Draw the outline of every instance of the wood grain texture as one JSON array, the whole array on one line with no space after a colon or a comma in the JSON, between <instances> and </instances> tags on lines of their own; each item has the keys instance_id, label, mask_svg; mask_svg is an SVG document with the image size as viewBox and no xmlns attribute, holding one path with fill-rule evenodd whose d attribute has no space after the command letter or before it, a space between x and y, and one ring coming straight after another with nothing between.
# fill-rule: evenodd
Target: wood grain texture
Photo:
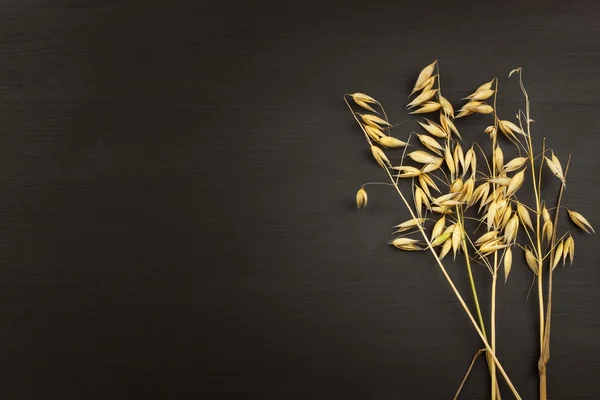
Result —
<instances>
[{"instance_id":1,"label":"wood grain texture","mask_svg":"<svg viewBox=\"0 0 600 400\"><path fill-rule=\"evenodd\" d=\"M600 99L600 5L597 1L469 2L320 2L12 0L0 0L0 398L6 399L449 399L480 343L430 258L422 254L402 254L387 247L388 229L405 215L393 194L384 189L370 191L369 208L357 213L352 197L363 182L382 179L343 103L341 94L360 90L372 94L386 104L393 121L404 121L405 96L420 67L438 58L446 96L457 100L493 76L501 76L501 109L512 113L522 102L517 86L503 78L509 70L521 64L531 96L536 135L547 138L559 156L575 154L564 204L583 213L598 227ZM577 234L577 264L557 273L548 389L552 400L600 400L596 379L600 371L600 276L596 237ZM498 289L499 356L525 400L536 397L536 305L525 301L531 278L525 267L514 267L510 283ZM461 399L486 399L488 382L484 363L479 363ZM466 290L464 273L458 266L451 271ZM474 125L463 128L471 141L480 135ZM484 286L490 279L477 270L477 280Z\"/></svg>"}]
</instances>

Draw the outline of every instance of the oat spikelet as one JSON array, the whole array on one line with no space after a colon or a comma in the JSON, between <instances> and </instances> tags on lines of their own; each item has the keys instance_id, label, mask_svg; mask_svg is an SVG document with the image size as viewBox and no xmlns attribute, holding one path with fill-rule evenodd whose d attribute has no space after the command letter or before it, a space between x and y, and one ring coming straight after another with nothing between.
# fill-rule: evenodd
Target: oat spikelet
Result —
<instances>
[{"instance_id":1,"label":"oat spikelet","mask_svg":"<svg viewBox=\"0 0 600 400\"><path fill-rule=\"evenodd\" d=\"M518 202L517 203L517 212L522 223L532 231L533 231L533 227L531 218L529 212L525 206Z\"/></svg>"},{"instance_id":2,"label":"oat spikelet","mask_svg":"<svg viewBox=\"0 0 600 400\"><path fill-rule=\"evenodd\" d=\"M533 271L536 276L538 275L538 262L536 258L529 248L525 247L525 254L526 262L529 268Z\"/></svg>"},{"instance_id":3,"label":"oat spikelet","mask_svg":"<svg viewBox=\"0 0 600 400\"><path fill-rule=\"evenodd\" d=\"M377 116L370 114L358 114L360 115L363 122L369 126L380 129L382 125L383 126L389 127L393 125L390 124L385 120Z\"/></svg>"},{"instance_id":4,"label":"oat spikelet","mask_svg":"<svg viewBox=\"0 0 600 400\"><path fill-rule=\"evenodd\" d=\"M510 121L506 120L500 120L498 124L501 131L506 135L510 137L515 137L514 133L517 133L525 136L525 134L520 127Z\"/></svg>"},{"instance_id":5,"label":"oat spikelet","mask_svg":"<svg viewBox=\"0 0 600 400\"><path fill-rule=\"evenodd\" d=\"M482 114L489 114L493 112L494 111L493 107L487 104L479 104L481 105L477 105L471 108L474 112Z\"/></svg>"},{"instance_id":6,"label":"oat spikelet","mask_svg":"<svg viewBox=\"0 0 600 400\"><path fill-rule=\"evenodd\" d=\"M462 180L463 179L458 178L451 184L450 188L450 192L453 193L457 193L457 194L461 192L463 188L464 184Z\"/></svg>"},{"instance_id":7,"label":"oat spikelet","mask_svg":"<svg viewBox=\"0 0 600 400\"><path fill-rule=\"evenodd\" d=\"M432 90L426 90L424 91L416 97L409 103L408 103L406 107L408 108L412 108L416 106L420 106L421 105L432 98L437 92L437 88Z\"/></svg>"},{"instance_id":8,"label":"oat spikelet","mask_svg":"<svg viewBox=\"0 0 600 400\"><path fill-rule=\"evenodd\" d=\"M509 203L505 208L502 215L503 215L499 223L501 227L505 229L506 231L506 227L512 215L513 215L512 211L512 207ZM515 214L515 218L517 218L517 222L518 218ZM517 228L518 226L518 222L517 223Z\"/></svg>"},{"instance_id":9,"label":"oat spikelet","mask_svg":"<svg viewBox=\"0 0 600 400\"><path fill-rule=\"evenodd\" d=\"M545 161L546 164L552 173L564 184L566 184L563 173L560 163L556 163L548 157L544 157Z\"/></svg>"},{"instance_id":10,"label":"oat spikelet","mask_svg":"<svg viewBox=\"0 0 600 400\"><path fill-rule=\"evenodd\" d=\"M456 255L459 250L460 250L462 242L462 228L460 227L456 227L452 233L452 246L454 259L456 259Z\"/></svg>"},{"instance_id":11,"label":"oat spikelet","mask_svg":"<svg viewBox=\"0 0 600 400\"><path fill-rule=\"evenodd\" d=\"M420 187L416 186L415 193L415 205L420 215L423 205L424 205L428 208L432 207L431 206L429 199L426 194Z\"/></svg>"},{"instance_id":12,"label":"oat spikelet","mask_svg":"<svg viewBox=\"0 0 600 400\"><path fill-rule=\"evenodd\" d=\"M567 252L570 260L570 264L572 265L574 256L575 249L575 245L574 240L570 235L569 238L566 239L565 244L565 250L564 248L563 253L564 251L563 266L566 259Z\"/></svg>"},{"instance_id":13,"label":"oat spikelet","mask_svg":"<svg viewBox=\"0 0 600 400\"><path fill-rule=\"evenodd\" d=\"M429 176L425 174L421 174L420 176L419 174L419 183L423 189L427 194L430 198L432 198L431 193L429 190L430 187L438 191L439 192L440 191L436 185L433 182ZM429 184L432 183L432 185Z\"/></svg>"},{"instance_id":14,"label":"oat spikelet","mask_svg":"<svg viewBox=\"0 0 600 400\"><path fill-rule=\"evenodd\" d=\"M542 229L542 236L544 236L549 243L550 241L552 236L553 226L553 222L550 220L549 220L545 222Z\"/></svg>"},{"instance_id":15,"label":"oat spikelet","mask_svg":"<svg viewBox=\"0 0 600 400\"><path fill-rule=\"evenodd\" d=\"M497 239L498 232L496 231L489 231L484 234L473 243L477 245L496 239Z\"/></svg>"},{"instance_id":16,"label":"oat spikelet","mask_svg":"<svg viewBox=\"0 0 600 400\"><path fill-rule=\"evenodd\" d=\"M515 241L517 237L519 225L519 220L517 215L515 213L506 224L505 231L505 240L507 243L511 243ZM504 214L507 215L511 215L508 213Z\"/></svg>"},{"instance_id":17,"label":"oat spikelet","mask_svg":"<svg viewBox=\"0 0 600 400\"><path fill-rule=\"evenodd\" d=\"M445 145L445 155L444 157L448 168L452 176L454 176L455 172L455 164L449 145Z\"/></svg>"},{"instance_id":18,"label":"oat spikelet","mask_svg":"<svg viewBox=\"0 0 600 400\"><path fill-rule=\"evenodd\" d=\"M461 167L464 172L465 168L465 164L464 153L462 147L460 143L456 143L456 145L454 149L454 155L453 157L455 161L455 167L457 172L457 174Z\"/></svg>"},{"instance_id":19,"label":"oat spikelet","mask_svg":"<svg viewBox=\"0 0 600 400\"><path fill-rule=\"evenodd\" d=\"M463 106L460 110L460 111L464 111L471 110L471 112L473 108L479 105L483 104L485 104L480 101L474 101L472 100L470 101L464 105Z\"/></svg>"},{"instance_id":20,"label":"oat spikelet","mask_svg":"<svg viewBox=\"0 0 600 400\"><path fill-rule=\"evenodd\" d=\"M503 186L507 186L510 184L511 178L507 177L497 177L499 178L490 179L487 181L493 184L495 184Z\"/></svg>"},{"instance_id":21,"label":"oat spikelet","mask_svg":"<svg viewBox=\"0 0 600 400\"><path fill-rule=\"evenodd\" d=\"M356 200L357 206L358 208L362 208L366 207L368 199L367 194L367 193L364 188L360 188L356 195Z\"/></svg>"},{"instance_id":22,"label":"oat spikelet","mask_svg":"<svg viewBox=\"0 0 600 400\"><path fill-rule=\"evenodd\" d=\"M371 146L371 151L376 161L382 168L386 169L386 167L391 167L389 160L383 151L383 150L376 146Z\"/></svg>"},{"instance_id":23,"label":"oat spikelet","mask_svg":"<svg viewBox=\"0 0 600 400\"><path fill-rule=\"evenodd\" d=\"M505 282L506 282L510 273L512 265L512 251L510 247L508 247L505 252L504 257L504 268Z\"/></svg>"},{"instance_id":24,"label":"oat spikelet","mask_svg":"<svg viewBox=\"0 0 600 400\"><path fill-rule=\"evenodd\" d=\"M417 213L417 215L421 216L422 214L422 210L424 202L423 198L426 198L426 196L419 187L416 187L414 194L414 201L415 209Z\"/></svg>"},{"instance_id":25,"label":"oat spikelet","mask_svg":"<svg viewBox=\"0 0 600 400\"><path fill-rule=\"evenodd\" d=\"M474 187L475 183L473 178L472 177L468 179L464 182L463 188L462 199L466 202L469 207L473 204L473 197Z\"/></svg>"},{"instance_id":26,"label":"oat spikelet","mask_svg":"<svg viewBox=\"0 0 600 400\"><path fill-rule=\"evenodd\" d=\"M435 83L435 81L438 75L433 75L426 81L422 90L423 91L428 91L432 89Z\"/></svg>"},{"instance_id":27,"label":"oat spikelet","mask_svg":"<svg viewBox=\"0 0 600 400\"><path fill-rule=\"evenodd\" d=\"M448 133L449 136L451 134L449 133L453 133L462 141L462 137L454 124L445 114L441 114L440 119L441 125L444 131Z\"/></svg>"},{"instance_id":28,"label":"oat spikelet","mask_svg":"<svg viewBox=\"0 0 600 400\"><path fill-rule=\"evenodd\" d=\"M490 139L494 139L497 135L497 131L496 127L492 126L488 126L484 131L485 133L489 135Z\"/></svg>"},{"instance_id":29,"label":"oat spikelet","mask_svg":"<svg viewBox=\"0 0 600 400\"><path fill-rule=\"evenodd\" d=\"M493 85L494 79L492 79L492 80L478 87L474 93L478 93L478 92L491 89Z\"/></svg>"},{"instance_id":30,"label":"oat spikelet","mask_svg":"<svg viewBox=\"0 0 600 400\"><path fill-rule=\"evenodd\" d=\"M440 190L433 180L429 175L425 174L421 174L419 177L419 180L422 186L428 186L437 191L438 192L440 192Z\"/></svg>"},{"instance_id":31,"label":"oat spikelet","mask_svg":"<svg viewBox=\"0 0 600 400\"><path fill-rule=\"evenodd\" d=\"M488 196L490 188L490 184L488 183L484 183L480 185L474 190L473 197L473 203L477 202L477 201L481 200L482 205L479 209L480 211Z\"/></svg>"},{"instance_id":32,"label":"oat spikelet","mask_svg":"<svg viewBox=\"0 0 600 400\"><path fill-rule=\"evenodd\" d=\"M558 264L561 259L563 252L563 243L562 241L557 244L555 248L554 253L553 263L551 267L553 271L554 270Z\"/></svg>"},{"instance_id":33,"label":"oat spikelet","mask_svg":"<svg viewBox=\"0 0 600 400\"><path fill-rule=\"evenodd\" d=\"M480 101L485 100L491 97L495 92L494 90L490 89L482 89L484 90L479 90L467 97L467 98L471 100Z\"/></svg>"},{"instance_id":34,"label":"oat spikelet","mask_svg":"<svg viewBox=\"0 0 600 400\"><path fill-rule=\"evenodd\" d=\"M542 215L544 222L552 221L551 220L550 215L546 207L544 206L543 205L542 211Z\"/></svg>"},{"instance_id":35,"label":"oat spikelet","mask_svg":"<svg viewBox=\"0 0 600 400\"><path fill-rule=\"evenodd\" d=\"M367 125L365 125L364 128L365 131L370 138L376 141L380 140L378 139L385 136L384 132L383 132L379 129L375 127Z\"/></svg>"},{"instance_id":36,"label":"oat spikelet","mask_svg":"<svg viewBox=\"0 0 600 400\"><path fill-rule=\"evenodd\" d=\"M400 233L413 228L419 225L422 225L425 220L425 218L413 218L411 219L406 221L402 223L395 226L393 227L398 229L395 233Z\"/></svg>"},{"instance_id":37,"label":"oat spikelet","mask_svg":"<svg viewBox=\"0 0 600 400\"><path fill-rule=\"evenodd\" d=\"M473 150L473 159L472 157L470 164L471 170L471 177L475 179L476 178L477 166L477 159ZM470 149L472 150L474 149Z\"/></svg>"},{"instance_id":38,"label":"oat spikelet","mask_svg":"<svg viewBox=\"0 0 600 400\"><path fill-rule=\"evenodd\" d=\"M476 155L472 147L465 153L464 159L465 169L463 176L471 166L471 164L475 159L476 161Z\"/></svg>"},{"instance_id":39,"label":"oat spikelet","mask_svg":"<svg viewBox=\"0 0 600 400\"><path fill-rule=\"evenodd\" d=\"M355 103L362 108L363 108L369 111L377 113L377 111L371 106L367 103L360 100L355 100Z\"/></svg>"},{"instance_id":40,"label":"oat spikelet","mask_svg":"<svg viewBox=\"0 0 600 400\"><path fill-rule=\"evenodd\" d=\"M432 76L437 60L423 68L420 72L412 91L413 93L417 91L422 89L426 84L427 80Z\"/></svg>"},{"instance_id":41,"label":"oat spikelet","mask_svg":"<svg viewBox=\"0 0 600 400\"><path fill-rule=\"evenodd\" d=\"M510 161L505 165L504 166L504 172L512 172L517 170L523 166L527 161L528 159L525 157L516 157Z\"/></svg>"},{"instance_id":42,"label":"oat spikelet","mask_svg":"<svg viewBox=\"0 0 600 400\"><path fill-rule=\"evenodd\" d=\"M577 212L569 210L567 210L570 218L576 225L590 235L591 231L595 233L595 231L587 219L581 214Z\"/></svg>"},{"instance_id":43,"label":"oat spikelet","mask_svg":"<svg viewBox=\"0 0 600 400\"><path fill-rule=\"evenodd\" d=\"M492 201L489 206L486 214L486 218L487 230L491 230L493 223L494 222L497 210L497 203L494 201Z\"/></svg>"},{"instance_id":44,"label":"oat spikelet","mask_svg":"<svg viewBox=\"0 0 600 400\"><path fill-rule=\"evenodd\" d=\"M412 152L408 154L409 157L416 162L424 164L436 163L438 158L426 152L421 150L417 150Z\"/></svg>"},{"instance_id":45,"label":"oat spikelet","mask_svg":"<svg viewBox=\"0 0 600 400\"><path fill-rule=\"evenodd\" d=\"M399 171L398 177L403 178L407 178L416 177L420 175L421 175L421 171L417 168L410 166L394 166L393 169Z\"/></svg>"},{"instance_id":46,"label":"oat spikelet","mask_svg":"<svg viewBox=\"0 0 600 400\"><path fill-rule=\"evenodd\" d=\"M385 147L390 148L397 148L404 147L408 144L396 138L389 136L384 136L377 139L378 143Z\"/></svg>"},{"instance_id":47,"label":"oat spikelet","mask_svg":"<svg viewBox=\"0 0 600 400\"><path fill-rule=\"evenodd\" d=\"M372 103L370 104L378 103L375 99L370 96L366 95L367 94L357 92L357 93L350 94L354 101L361 101L367 103Z\"/></svg>"},{"instance_id":48,"label":"oat spikelet","mask_svg":"<svg viewBox=\"0 0 600 400\"><path fill-rule=\"evenodd\" d=\"M418 242L417 240L404 237L400 238L398 238L393 240L391 243L393 246L399 249L407 251L415 251L422 250L422 248L416 245Z\"/></svg>"},{"instance_id":49,"label":"oat spikelet","mask_svg":"<svg viewBox=\"0 0 600 400\"><path fill-rule=\"evenodd\" d=\"M433 204L440 204L452 199L454 199L457 195L457 193L448 193L443 195L442 195L433 200Z\"/></svg>"},{"instance_id":50,"label":"oat spikelet","mask_svg":"<svg viewBox=\"0 0 600 400\"><path fill-rule=\"evenodd\" d=\"M443 148L436 140L430 136L423 134L419 134L417 135L420 141L425 147L441 156L443 151Z\"/></svg>"},{"instance_id":51,"label":"oat spikelet","mask_svg":"<svg viewBox=\"0 0 600 400\"><path fill-rule=\"evenodd\" d=\"M431 237L431 241L435 240L438 236L440 236L444 229L445 225L446 219L445 215L442 215L442 216L435 224L432 230Z\"/></svg>"},{"instance_id":52,"label":"oat spikelet","mask_svg":"<svg viewBox=\"0 0 600 400\"><path fill-rule=\"evenodd\" d=\"M443 160L444 159L440 158L435 162L437 163L431 163L427 164L423 167L421 171L423 174L427 174L440 168L440 167L443 162Z\"/></svg>"},{"instance_id":53,"label":"oat spikelet","mask_svg":"<svg viewBox=\"0 0 600 400\"><path fill-rule=\"evenodd\" d=\"M509 185L506 191L506 196L509 197L517 191L522 185L524 181L524 169L513 176Z\"/></svg>"},{"instance_id":54,"label":"oat spikelet","mask_svg":"<svg viewBox=\"0 0 600 400\"><path fill-rule=\"evenodd\" d=\"M497 146L494 150L494 161L496 168L497 171L500 172L503 170L504 164L504 157L503 152L500 146Z\"/></svg>"},{"instance_id":55,"label":"oat spikelet","mask_svg":"<svg viewBox=\"0 0 600 400\"><path fill-rule=\"evenodd\" d=\"M446 240L443 245L439 255L439 258L442 259L447 255L450 250L452 246L452 241L450 240Z\"/></svg>"},{"instance_id":56,"label":"oat spikelet","mask_svg":"<svg viewBox=\"0 0 600 400\"><path fill-rule=\"evenodd\" d=\"M355 94L351 94L351 96L356 104L362 108L377 113L377 111L369 104L378 104L378 102L373 98L365 94L361 93L353 93Z\"/></svg>"},{"instance_id":57,"label":"oat spikelet","mask_svg":"<svg viewBox=\"0 0 600 400\"><path fill-rule=\"evenodd\" d=\"M441 126L427 119L426 118L427 124L422 123L418 122L420 126L424 128L427 132L433 136L440 138L447 138L448 134L445 132Z\"/></svg>"},{"instance_id":58,"label":"oat spikelet","mask_svg":"<svg viewBox=\"0 0 600 400\"><path fill-rule=\"evenodd\" d=\"M508 247L508 245L503 243L500 239L494 239L494 240L484 243L479 249L481 253L485 254L489 254L495 252L504 248Z\"/></svg>"},{"instance_id":59,"label":"oat spikelet","mask_svg":"<svg viewBox=\"0 0 600 400\"><path fill-rule=\"evenodd\" d=\"M430 113L439 110L441 106L439 103L431 101L427 101L429 102L424 103L424 105L418 109L411 112L409 113L411 114L415 114Z\"/></svg>"},{"instance_id":60,"label":"oat spikelet","mask_svg":"<svg viewBox=\"0 0 600 400\"><path fill-rule=\"evenodd\" d=\"M444 114L450 116L450 117L454 117L454 110L451 104L444 96L440 95L439 95L438 99L442 107Z\"/></svg>"},{"instance_id":61,"label":"oat spikelet","mask_svg":"<svg viewBox=\"0 0 600 400\"><path fill-rule=\"evenodd\" d=\"M449 242L451 243L451 240L449 240L452 235L452 233L443 233L433 240L431 241L431 245L432 247L436 247L443 244L448 241Z\"/></svg>"},{"instance_id":62,"label":"oat spikelet","mask_svg":"<svg viewBox=\"0 0 600 400\"><path fill-rule=\"evenodd\" d=\"M564 176L564 174L560 161L556 155L555 155L553 151L552 152L552 159L553 163L557 166L560 172L561 176Z\"/></svg>"},{"instance_id":63,"label":"oat spikelet","mask_svg":"<svg viewBox=\"0 0 600 400\"><path fill-rule=\"evenodd\" d=\"M419 183L421 184L421 188L428 198L432 198L431 192L429 191L429 187L425 184L424 186L423 183L421 179L419 179ZM420 178L422 176L421 174Z\"/></svg>"}]
</instances>

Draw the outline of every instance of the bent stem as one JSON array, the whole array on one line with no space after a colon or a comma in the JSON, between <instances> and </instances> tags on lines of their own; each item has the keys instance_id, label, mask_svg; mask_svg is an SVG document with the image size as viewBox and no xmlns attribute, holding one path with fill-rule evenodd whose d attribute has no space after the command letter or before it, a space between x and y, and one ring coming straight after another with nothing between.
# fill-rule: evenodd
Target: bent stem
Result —
<instances>
[{"instance_id":1,"label":"bent stem","mask_svg":"<svg viewBox=\"0 0 600 400\"><path fill-rule=\"evenodd\" d=\"M454 397L453 396L453 400L458 400L458 397L468 378L470 374L475 362L480 355L484 352L487 354L485 347L484 349L479 349L473 357L473 358L457 391Z\"/></svg>"}]
</instances>

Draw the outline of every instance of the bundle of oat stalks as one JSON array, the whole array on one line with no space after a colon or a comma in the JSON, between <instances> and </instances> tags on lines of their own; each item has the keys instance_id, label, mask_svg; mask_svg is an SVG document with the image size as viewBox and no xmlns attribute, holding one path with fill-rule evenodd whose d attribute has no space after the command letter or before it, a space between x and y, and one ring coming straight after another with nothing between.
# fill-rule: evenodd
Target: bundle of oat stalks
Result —
<instances>
[{"instance_id":1,"label":"bundle of oat stalks","mask_svg":"<svg viewBox=\"0 0 600 400\"><path fill-rule=\"evenodd\" d=\"M530 102L522 80L521 67L511 71L509 77L516 74L525 100L525 110L518 112L515 121L501 118L496 109L498 78L484 83L465 99L465 103L456 115L452 104L442 95L437 60L420 71L411 95L416 95L408 105L411 114L427 114L428 118L418 121L423 133L410 134L406 142L390 135L392 127L382 105L372 97L362 93L348 94L344 98L356 121L362 130L374 159L382 168L411 215L410 219L394 226L396 236L389 244L406 251L429 250L481 339L485 348L477 352L455 396L457 398L478 355L485 353L491 380L491 399L500 399L497 378L499 372L516 398L521 398L496 356L496 289L499 272L503 269L504 281L508 279L512 266L515 252L521 252L536 281L538 293L540 358L538 363L540 399L546 400L546 369L549 358L553 273L558 264L573 263L575 244L570 232L557 238L557 227L561 210L565 210L573 223L587 233L595 231L581 213L563 208L561 203L571 156L564 164L543 141L541 152L535 154L531 131ZM475 143L464 149L461 136L454 121L473 114L488 114L493 123L483 129L490 142L491 152L488 157L482 146ZM452 251L455 260L459 253L464 259L473 298L474 311L468 306L449 275L442 261ZM491 307L487 326L482 313L472 271L472 263L484 265L491 275ZM545 167L561 182L556 206L547 205L541 194L542 172ZM530 185L536 204L528 205L518 199L523 184ZM366 206L368 199L365 187L373 183L364 184L355 196L359 208ZM401 179L410 181L410 196L400 189ZM394 157L385 150L403 148L402 157ZM505 160L507 147L517 156ZM543 282L547 282L547 294L543 290ZM389 160L399 158L398 164Z\"/></svg>"}]
</instances>

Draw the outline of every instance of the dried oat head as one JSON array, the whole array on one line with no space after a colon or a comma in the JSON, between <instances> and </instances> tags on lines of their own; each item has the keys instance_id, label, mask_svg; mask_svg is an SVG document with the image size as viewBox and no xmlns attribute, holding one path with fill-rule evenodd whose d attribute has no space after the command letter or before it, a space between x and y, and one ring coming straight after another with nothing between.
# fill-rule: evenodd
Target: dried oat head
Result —
<instances>
[{"instance_id":1,"label":"dried oat head","mask_svg":"<svg viewBox=\"0 0 600 400\"><path fill-rule=\"evenodd\" d=\"M356 196L356 200L357 206L358 208L362 208L366 207L368 200L367 192L365 190L363 186L357 193Z\"/></svg>"}]
</instances>

